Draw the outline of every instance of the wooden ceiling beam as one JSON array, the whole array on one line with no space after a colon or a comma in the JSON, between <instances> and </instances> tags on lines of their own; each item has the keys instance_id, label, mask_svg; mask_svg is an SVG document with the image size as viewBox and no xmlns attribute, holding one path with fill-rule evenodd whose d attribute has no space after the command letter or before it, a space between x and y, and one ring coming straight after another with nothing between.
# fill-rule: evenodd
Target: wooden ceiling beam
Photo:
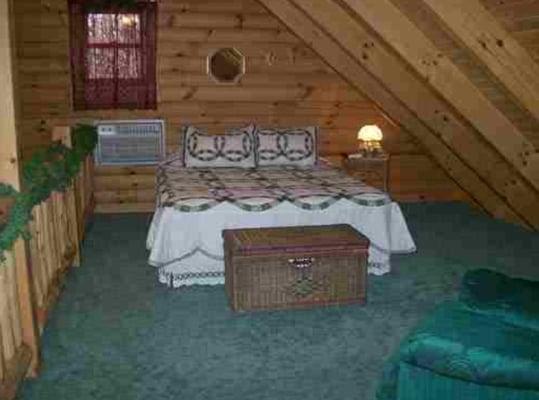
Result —
<instances>
[{"instance_id":1,"label":"wooden ceiling beam","mask_svg":"<svg viewBox=\"0 0 539 400\"><path fill-rule=\"evenodd\" d=\"M441 135L431 129L364 68L327 33L289 0L257 0L277 17L350 84L358 90L365 94L387 113L389 117L398 122L408 131L418 139L431 155L460 186L488 212L494 216L525 225L539 227L539 219L526 222L525 218L517 214L508 204L507 197L494 190L468 165L453 151L443 141ZM438 120L443 121L443 115L437 115ZM359 45L364 46L361 41Z\"/></svg>"},{"instance_id":2,"label":"wooden ceiling beam","mask_svg":"<svg viewBox=\"0 0 539 400\"><path fill-rule=\"evenodd\" d=\"M485 67L500 81L524 108L528 109L535 118L539 121L539 66L527 51L478 0L424 0L425 4L436 14L446 29L480 60Z\"/></svg>"},{"instance_id":3,"label":"wooden ceiling beam","mask_svg":"<svg viewBox=\"0 0 539 400\"><path fill-rule=\"evenodd\" d=\"M445 99L482 135L484 139L493 145L505 159L509 161L535 189L539 192L539 153L536 153L533 145L504 114L493 105L489 100L450 59L439 50L434 43L389 0L342 0L354 13L360 19L382 38L393 49Z\"/></svg>"},{"instance_id":4,"label":"wooden ceiling beam","mask_svg":"<svg viewBox=\"0 0 539 400\"><path fill-rule=\"evenodd\" d=\"M500 154L481 138L474 129L455 112L452 106L438 96L424 79L416 74L376 35L336 0L318 0L314 3L308 0L291 0L299 7L340 45L359 64L377 79L428 126L441 137L445 144L449 146L456 155L464 160L470 166L495 190L507 199L507 202L534 226L539 228L539 193L524 180L517 171L502 158Z\"/></svg>"}]
</instances>

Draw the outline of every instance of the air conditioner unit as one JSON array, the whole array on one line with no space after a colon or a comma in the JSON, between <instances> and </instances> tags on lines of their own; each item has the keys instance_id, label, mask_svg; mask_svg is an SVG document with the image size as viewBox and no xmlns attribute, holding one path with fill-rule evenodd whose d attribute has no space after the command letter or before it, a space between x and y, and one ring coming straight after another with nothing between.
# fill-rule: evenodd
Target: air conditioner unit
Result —
<instances>
[{"instance_id":1,"label":"air conditioner unit","mask_svg":"<svg viewBox=\"0 0 539 400\"><path fill-rule=\"evenodd\" d=\"M100 121L96 122L98 137L98 142L95 154L96 163L99 165L130 165L155 164L164 158L165 150L165 134L164 121L160 120L129 120L127 121Z\"/></svg>"}]
</instances>

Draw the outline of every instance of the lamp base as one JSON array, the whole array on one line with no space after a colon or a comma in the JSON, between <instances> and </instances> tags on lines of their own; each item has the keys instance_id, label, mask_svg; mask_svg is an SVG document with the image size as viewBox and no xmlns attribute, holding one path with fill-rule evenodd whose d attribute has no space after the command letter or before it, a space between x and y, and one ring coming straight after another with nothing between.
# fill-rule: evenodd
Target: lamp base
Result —
<instances>
[{"instance_id":1,"label":"lamp base","mask_svg":"<svg viewBox=\"0 0 539 400\"><path fill-rule=\"evenodd\" d=\"M382 156L384 153L379 141L360 141L359 144L358 148L359 152L363 155L363 157L369 158L378 157Z\"/></svg>"}]
</instances>

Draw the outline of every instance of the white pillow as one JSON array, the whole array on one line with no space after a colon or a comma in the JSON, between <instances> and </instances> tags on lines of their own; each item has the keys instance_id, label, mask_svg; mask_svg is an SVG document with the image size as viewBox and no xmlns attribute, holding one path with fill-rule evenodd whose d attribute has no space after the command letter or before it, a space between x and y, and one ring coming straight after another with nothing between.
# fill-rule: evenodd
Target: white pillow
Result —
<instances>
[{"instance_id":1,"label":"white pillow","mask_svg":"<svg viewBox=\"0 0 539 400\"><path fill-rule=\"evenodd\" d=\"M285 165L310 166L316 164L318 155L317 147L318 127L303 127L301 128L284 128L258 129L255 131L257 166Z\"/></svg>"},{"instance_id":2,"label":"white pillow","mask_svg":"<svg viewBox=\"0 0 539 400\"><path fill-rule=\"evenodd\" d=\"M246 127L232 130L225 134L209 134L193 126L189 126L185 128L183 136L183 145L184 165L187 167L231 167L252 168L256 166L254 148L254 126L252 125Z\"/></svg>"}]
</instances>

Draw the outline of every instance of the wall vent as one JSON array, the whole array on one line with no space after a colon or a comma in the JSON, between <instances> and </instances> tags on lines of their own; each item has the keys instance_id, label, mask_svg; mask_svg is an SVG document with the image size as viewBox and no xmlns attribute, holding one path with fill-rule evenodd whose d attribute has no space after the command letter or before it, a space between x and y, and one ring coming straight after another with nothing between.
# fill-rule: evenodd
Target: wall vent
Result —
<instances>
[{"instance_id":1,"label":"wall vent","mask_svg":"<svg viewBox=\"0 0 539 400\"><path fill-rule=\"evenodd\" d=\"M99 165L134 165L155 164L164 158L165 150L165 138L164 121L160 120L130 120L128 121L98 121L96 124L98 132L98 143L95 154L96 162Z\"/></svg>"}]
</instances>

